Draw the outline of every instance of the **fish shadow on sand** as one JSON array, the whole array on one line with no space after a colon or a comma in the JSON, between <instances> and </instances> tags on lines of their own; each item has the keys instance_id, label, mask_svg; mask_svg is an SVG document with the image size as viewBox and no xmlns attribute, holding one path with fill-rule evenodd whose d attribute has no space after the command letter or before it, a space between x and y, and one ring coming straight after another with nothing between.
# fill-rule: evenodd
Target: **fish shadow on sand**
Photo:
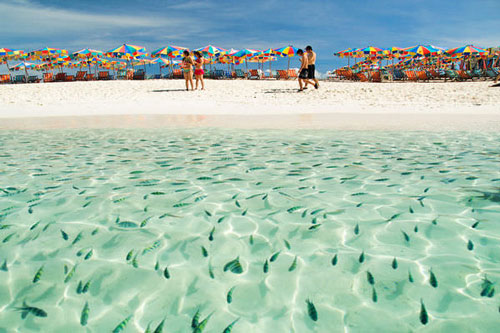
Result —
<instances>
[{"instance_id":1,"label":"fish shadow on sand","mask_svg":"<svg viewBox=\"0 0 500 333\"><path fill-rule=\"evenodd\" d=\"M287 94L292 92L296 92L298 89L298 88L296 89L271 89L263 90L263 93L269 94L278 93L285 93Z\"/></svg>"},{"instance_id":2,"label":"fish shadow on sand","mask_svg":"<svg viewBox=\"0 0 500 333\"><path fill-rule=\"evenodd\" d=\"M153 90L150 92L186 92L186 89L163 89L161 90Z\"/></svg>"}]
</instances>

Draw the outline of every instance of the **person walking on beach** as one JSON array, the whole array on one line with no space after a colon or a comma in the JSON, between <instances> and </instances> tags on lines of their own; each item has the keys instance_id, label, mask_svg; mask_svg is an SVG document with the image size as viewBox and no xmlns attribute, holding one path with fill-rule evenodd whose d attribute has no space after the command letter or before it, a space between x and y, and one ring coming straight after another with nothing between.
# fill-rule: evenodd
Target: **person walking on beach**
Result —
<instances>
[{"instance_id":1,"label":"person walking on beach","mask_svg":"<svg viewBox=\"0 0 500 333\"><path fill-rule=\"evenodd\" d=\"M204 59L201 53L202 52L197 51L194 53L196 58L195 61L195 72L196 86L196 90L198 90L199 81L200 83L201 81L201 90L204 90L204 82L203 78L204 74L203 63L204 65Z\"/></svg>"},{"instance_id":2,"label":"person walking on beach","mask_svg":"<svg viewBox=\"0 0 500 333\"><path fill-rule=\"evenodd\" d=\"M306 46L305 50L306 50L308 61L308 80L312 80L316 83L312 85L317 89L319 88L319 83L318 79L315 78L315 70L316 54L313 50L311 46ZM307 88L307 84L306 82L306 86Z\"/></svg>"},{"instance_id":3,"label":"person walking on beach","mask_svg":"<svg viewBox=\"0 0 500 333\"><path fill-rule=\"evenodd\" d=\"M304 82L307 86L308 83L312 85L314 85L314 83L308 79L308 61L307 57L302 49L298 49L297 53L300 57L301 65L299 72L299 78L298 76L299 86L300 87L299 92L302 92L304 89Z\"/></svg>"},{"instance_id":4,"label":"person walking on beach","mask_svg":"<svg viewBox=\"0 0 500 333\"><path fill-rule=\"evenodd\" d=\"M190 53L187 49L183 52L182 67L186 86L186 90L189 91L189 85L191 86L191 90L194 90L193 83L192 70L194 62L190 55Z\"/></svg>"}]
</instances>

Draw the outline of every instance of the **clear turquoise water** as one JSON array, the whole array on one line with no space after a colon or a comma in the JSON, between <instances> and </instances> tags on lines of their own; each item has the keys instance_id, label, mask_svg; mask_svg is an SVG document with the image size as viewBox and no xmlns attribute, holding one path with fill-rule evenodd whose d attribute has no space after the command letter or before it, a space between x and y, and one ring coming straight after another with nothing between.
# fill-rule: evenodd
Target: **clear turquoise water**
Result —
<instances>
[{"instance_id":1,"label":"clear turquoise water","mask_svg":"<svg viewBox=\"0 0 500 333\"><path fill-rule=\"evenodd\" d=\"M165 318L164 332L191 332L191 319L199 308L200 321L212 313L204 332L222 332L227 325L239 318L232 332L402 332L421 331L446 332L497 332L500 321L498 287L500 276L500 134L483 133L423 133L296 131L132 130L0 131L0 265L5 264L0 271L0 332L110 332L126 318L132 316L122 332L144 332L149 323L152 330ZM15 311L24 302L45 311L48 317L38 317L30 313L22 320L22 311ZM224 271L225 264L238 257L243 273ZM307 310L307 298L316 306L318 321L311 320ZM425 326L420 321L421 299L430 318ZM79 323L86 301L89 309L86 327ZM430 286L431 269L437 281L437 287ZM39 268L44 267L37 282L32 282ZM230 305L226 293L234 287ZM373 276L373 286L368 282L367 271ZM277 252L281 254L271 263L271 256ZM90 280L86 293L80 289ZM289 269L296 257L295 269ZM378 296L374 303L373 288Z\"/></svg>"}]
</instances>

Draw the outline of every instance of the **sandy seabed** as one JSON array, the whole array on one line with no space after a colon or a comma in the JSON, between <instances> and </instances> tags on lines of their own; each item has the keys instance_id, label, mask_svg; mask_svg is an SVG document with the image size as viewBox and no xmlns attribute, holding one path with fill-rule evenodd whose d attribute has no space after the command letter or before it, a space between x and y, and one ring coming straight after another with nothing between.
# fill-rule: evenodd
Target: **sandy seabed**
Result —
<instances>
[{"instance_id":1,"label":"sandy seabed","mask_svg":"<svg viewBox=\"0 0 500 333\"><path fill-rule=\"evenodd\" d=\"M491 87L491 82L382 83L322 82L319 91L311 87L303 93L297 93L298 83L293 81L206 80L207 91L185 91L183 80L148 80L144 81L118 81L78 82L0 86L0 129L59 128L75 128L82 127L99 128L162 127L166 126L187 127L284 128L326 128L352 130L378 129L387 130L500 130L500 89Z\"/></svg>"}]
</instances>

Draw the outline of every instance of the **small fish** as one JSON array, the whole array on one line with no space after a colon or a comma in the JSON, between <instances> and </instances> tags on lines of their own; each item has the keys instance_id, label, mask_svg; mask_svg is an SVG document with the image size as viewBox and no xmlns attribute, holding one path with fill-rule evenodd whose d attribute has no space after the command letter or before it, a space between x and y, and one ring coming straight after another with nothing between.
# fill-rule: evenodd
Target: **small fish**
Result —
<instances>
[{"instance_id":1,"label":"small fish","mask_svg":"<svg viewBox=\"0 0 500 333\"><path fill-rule=\"evenodd\" d=\"M123 331L132 317L132 315L130 315L117 325L112 332L113 333L119 333Z\"/></svg>"},{"instance_id":2,"label":"small fish","mask_svg":"<svg viewBox=\"0 0 500 333\"><path fill-rule=\"evenodd\" d=\"M85 327L88 322L89 313L90 309L88 303L89 302L86 302L82 310L80 320L80 324Z\"/></svg>"},{"instance_id":3,"label":"small fish","mask_svg":"<svg viewBox=\"0 0 500 333\"><path fill-rule=\"evenodd\" d=\"M130 250L127 254L126 256L126 260L128 261L132 259L133 253L134 250Z\"/></svg>"},{"instance_id":4,"label":"small fish","mask_svg":"<svg viewBox=\"0 0 500 333\"><path fill-rule=\"evenodd\" d=\"M138 268L138 262L137 260L138 254L137 254L132 258L131 263L134 268Z\"/></svg>"},{"instance_id":5,"label":"small fish","mask_svg":"<svg viewBox=\"0 0 500 333\"><path fill-rule=\"evenodd\" d=\"M208 323L208 322L213 314L214 313L211 313L204 319L194 328L193 333L202 333Z\"/></svg>"},{"instance_id":6,"label":"small fish","mask_svg":"<svg viewBox=\"0 0 500 333\"><path fill-rule=\"evenodd\" d=\"M81 240L83 236L83 232L79 232L73 241L72 244L73 245L80 241Z\"/></svg>"},{"instance_id":7,"label":"small fish","mask_svg":"<svg viewBox=\"0 0 500 333\"><path fill-rule=\"evenodd\" d=\"M409 210L409 211L412 215L414 212L414 211L412 207L410 205Z\"/></svg>"},{"instance_id":8,"label":"small fish","mask_svg":"<svg viewBox=\"0 0 500 333\"><path fill-rule=\"evenodd\" d=\"M473 242L470 240L468 240L467 247L468 250L471 251L473 250L474 246Z\"/></svg>"},{"instance_id":9,"label":"small fish","mask_svg":"<svg viewBox=\"0 0 500 333\"><path fill-rule=\"evenodd\" d=\"M155 329L153 333L162 333L163 331L163 330L165 319L163 319Z\"/></svg>"},{"instance_id":10,"label":"small fish","mask_svg":"<svg viewBox=\"0 0 500 333\"><path fill-rule=\"evenodd\" d=\"M331 265L334 266L336 266L338 261L338 254L335 254L331 261Z\"/></svg>"},{"instance_id":11,"label":"small fish","mask_svg":"<svg viewBox=\"0 0 500 333\"><path fill-rule=\"evenodd\" d=\"M213 216L212 215L209 211L205 210L204 209L205 214L209 217Z\"/></svg>"},{"instance_id":12,"label":"small fish","mask_svg":"<svg viewBox=\"0 0 500 333\"><path fill-rule=\"evenodd\" d=\"M268 273L269 268L269 264L267 259L266 259L264 264L263 267L263 271L264 273Z\"/></svg>"},{"instance_id":13,"label":"small fish","mask_svg":"<svg viewBox=\"0 0 500 333\"><path fill-rule=\"evenodd\" d=\"M306 302L307 306L307 310L308 314L311 319L311 320L316 321L318 320L318 316L317 311L314 304L313 303L310 299L307 299Z\"/></svg>"},{"instance_id":14,"label":"small fish","mask_svg":"<svg viewBox=\"0 0 500 333\"><path fill-rule=\"evenodd\" d=\"M294 211L304 208L301 206L296 206L292 207L288 209L287 210L288 213L291 213L296 212Z\"/></svg>"},{"instance_id":15,"label":"small fish","mask_svg":"<svg viewBox=\"0 0 500 333\"><path fill-rule=\"evenodd\" d=\"M2 242L5 243L6 243L17 233L15 232L13 233L12 233L5 237Z\"/></svg>"},{"instance_id":16,"label":"small fish","mask_svg":"<svg viewBox=\"0 0 500 333\"><path fill-rule=\"evenodd\" d=\"M223 216L221 217L217 220L217 223L220 223L227 217Z\"/></svg>"},{"instance_id":17,"label":"small fish","mask_svg":"<svg viewBox=\"0 0 500 333\"><path fill-rule=\"evenodd\" d=\"M228 292L226 298L227 303L230 304L232 301L232 295L234 291L235 287L234 285Z\"/></svg>"},{"instance_id":18,"label":"small fish","mask_svg":"<svg viewBox=\"0 0 500 333\"><path fill-rule=\"evenodd\" d=\"M276 261L277 260L279 255L281 251L277 251L279 252L276 252L271 256L269 261L272 262Z\"/></svg>"},{"instance_id":19,"label":"small fish","mask_svg":"<svg viewBox=\"0 0 500 333\"><path fill-rule=\"evenodd\" d=\"M311 212L310 215L315 215L322 211L324 211L323 207L322 209L317 209Z\"/></svg>"},{"instance_id":20,"label":"small fish","mask_svg":"<svg viewBox=\"0 0 500 333\"><path fill-rule=\"evenodd\" d=\"M76 292L78 293L76 294L80 294L82 293L83 285L81 280L80 280L77 286Z\"/></svg>"},{"instance_id":21,"label":"small fish","mask_svg":"<svg viewBox=\"0 0 500 333\"><path fill-rule=\"evenodd\" d=\"M239 208L241 208L241 206L238 200L235 200L235 205Z\"/></svg>"},{"instance_id":22,"label":"small fish","mask_svg":"<svg viewBox=\"0 0 500 333\"><path fill-rule=\"evenodd\" d=\"M375 283L375 281L373 275L369 272L371 271L367 271L367 280L369 284L373 286Z\"/></svg>"},{"instance_id":23,"label":"small fish","mask_svg":"<svg viewBox=\"0 0 500 333\"><path fill-rule=\"evenodd\" d=\"M362 206L363 205L362 201L361 203L359 203L355 206L358 208Z\"/></svg>"},{"instance_id":24,"label":"small fish","mask_svg":"<svg viewBox=\"0 0 500 333\"><path fill-rule=\"evenodd\" d=\"M419 226L415 225L414 230L415 233L419 232L418 231L418 227Z\"/></svg>"},{"instance_id":25,"label":"small fish","mask_svg":"<svg viewBox=\"0 0 500 333\"><path fill-rule=\"evenodd\" d=\"M243 273L243 269L239 261L239 257L238 257L235 259L230 261L224 265L223 271L225 272L229 270L232 272L236 274L240 274Z\"/></svg>"},{"instance_id":26,"label":"small fish","mask_svg":"<svg viewBox=\"0 0 500 333\"><path fill-rule=\"evenodd\" d=\"M288 269L289 272L291 272L295 270L297 265L297 257L296 255L292 263Z\"/></svg>"},{"instance_id":27,"label":"small fish","mask_svg":"<svg viewBox=\"0 0 500 333\"><path fill-rule=\"evenodd\" d=\"M64 280L64 283L66 283L70 281L74 274L76 270L77 265L75 265L67 274Z\"/></svg>"},{"instance_id":28,"label":"small fish","mask_svg":"<svg viewBox=\"0 0 500 333\"><path fill-rule=\"evenodd\" d=\"M84 251L85 251L85 248L83 248L79 250L76 254L77 258L78 257L82 256Z\"/></svg>"},{"instance_id":29,"label":"small fish","mask_svg":"<svg viewBox=\"0 0 500 333\"><path fill-rule=\"evenodd\" d=\"M35 274L34 278L33 279L33 283L36 283L40 280L44 270L44 266L41 266L37 271Z\"/></svg>"},{"instance_id":30,"label":"small fish","mask_svg":"<svg viewBox=\"0 0 500 333\"><path fill-rule=\"evenodd\" d=\"M250 235L249 240L250 245L253 245L254 243L254 239L253 235L254 234Z\"/></svg>"},{"instance_id":31,"label":"small fish","mask_svg":"<svg viewBox=\"0 0 500 333\"><path fill-rule=\"evenodd\" d=\"M39 221L35 223L30 227L29 231L30 229L30 231L34 229L39 225L41 221Z\"/></svg>"},{"instance_id":32,"label":"small fish","mask_svg":"<svg viewBox=\"0 0 500 333\"><path fill-rule=\"evenodd\" d=\"M424 304L422 298L421 300L421 306L419 318L421 323L424 325L426 325L428 322L428 315Z\"/></svg>"},{"instance_id":33,"label":"small fish","mask_svg":"<svg viewBox=\"0 0 500 333\"><path fill-rule=\"evenodd\" d=\"M67 274L69 269L68 268L68 267L65 263L64 268L64 274Z\"/></svg>"},{"instance_id":34,"label":"small fish","mask_svg":"<svg viewBox=\"0 0 500 333\"><path fill-rule=\"evenodd\" d=\"M231 333L233 326L238 322L240 318L238 318L235 320L226 327L223 331L223 333Z\"/></svg>"},{"instance_id":35,"label":"small fish","mask_svg":"<svg viewBox=\"0 0 500 333\"><path fill-rule=\"evenodd\" d=\"M471 228L476 229L479 224L480 221L476 221L471 227Z\"/></svg>"},{"instance_id":36,"label":"small fish","mask_svg":"<svg viewBox=\"0 0 500 333\"><path fill-rule=\"evenodd\" d=\"M92 249L85 255L84 260L87 260L91 258L93 254L93 250Z\"/></svg>"},{"instance_id":37,"label":"small fish","mask_svg":"<svg viewBox=\"0 0 500 333\"><path fill-rule=\"evenodd\" d=\"M433 272L431 268L430 273L430 277L429 281L431 286L435 288L439 287L438 286L438 282L436 278L434 273Z\"/></svg>"},{"instance_id":38,"label":"small fish","mask_svg":"<svg viewBox=\"0 0 500 333\"><path fill-rule=\"evenodd\" d=\"M402 231L402 232L404 239L406 242L410 242L410 238L408 234L404 231Z\"/></svg>"},{"instance_id":39,"label":"small fish","mask_svg":"<svg viewBox=\"0 0 500 333\"><path fill-rule=\"evenodd\" d=\"M48 316L47 312L42 309L32 306L30 306L25 302L24 301L22 307L14 308L17 310L22 312L21 316L22 320L26 318L28 314L32 314L37 317L46 317Z\"/></svg>"},{"instance_id":40,"label":"small fish","mask_svg":"<svg viewBox=\"0 0 500 333\"><path fill-rule=\"evenodd\" d=\"M304 218L305 218L307 214L308 210L309 209L306 209L302 212L301 217Z\"/></svg>"},{"instance_id":41,"label":"small fish","mask_svg":"<svg viewBox=\"0 0 500 333\"><path fill-rule=\"evenodd\" d=\"M99 229L97 228L95 229L91 232L92 237L93 236L96 235L99 231Z\"/></svg>"},{"instance_id":42,"label":"small fish","mask_svg":"<svg viewBox=\"0 0 500 333\"><path fill-rule=\"evenodd\" d=\"M363 263L365 259L365 255L363 250L358 259L359 263Z\"/></svg>"},{"instance_id":43,"label":"small fish","mask_svg":"<svg viewBox=\"0 0 500 333\"><path fill-rule=\"evenodd\" d=\"M203 257L208 257L208 252L204 246L201 246L201 250Z\"/></svg>"},{"instance_id":44,"label":"small fish","mask_svg":"<svg viewBox=\"0 0 500 333\"><path fill-rule=\"evenodd\" d=\"M391 266L395 271L398 267L398 263L396 258L394 258L391 264Z\"/></svg>"},{"instance_id":45,"label":"small fish","mask_svg":"<svg viewBox=\"0 0 500 333\"><path fill-rule=\"evenodd\" d=\"M392 221L400 216L401 216L402 213L398 213L393 215L386 221L388 222Z\"/></svg>"},{"instance_id":46,"label":"small fish","mask_svg":"<svg viewBox=\"0 0 500 333\"><path fill-rule=\"evenodd\" d=\"M5 259L1 267L0 266L0 270L7 272L8 272L7 260Z\"/></svg>"},{"instance_id":47,"label":"small fish","mask_svg":"<svg viewBox=\"0 0 500 333\"><path fill-rule=\"evenodd\" d=\"M83 208L85 208L91 204L91 201L89 201L85 203L82 207Z\"/></svg>"},{"instance_id":48,"label":"small fish","mask_svg":"<svg viewBox=\"0 0 500 333\"><path fill-rule=\"evenodd\" d=\"M247 214L248 210L248 208L244 210L241 215L244 216Z\"/></svg>"},{"instance_id":49,"label":"small fish","mask_svg":"<svg viewBox=\"0 0 500 333\"><path fill-rule=\"evenodd\" d=\"M316 224L311 226L307 229L310 230L315 230L319 228L322 224Z\"/></svg>"},{"instance_id":50,"label":"small fish","mask_svg":"<svg viewBox=\"0 0 500 333\"><path fill-rule=\"evenodd\" d=\"M213 235L215 231L215 227L213 227L210 232L209 237L208 236L209 241L213 241L214 239Z\"/></svg>"},{"instance_id":51,"label":"small fish","mask_svg":"<svg viewBox=\"0 0 500 333\"><path fill-rule=\"evenodd\" d=\"M415 282L414 281L414 279L410 271L408 271L408 281L411 283Z\"/></svg>"},{"instance_id":52,"label":"small fish","mask_svg":"<svg viewBox=\"0 0 500 333\"><path fill-rule=\"evenodd\" d=\"M89 289L91 281L90 280L86 282L82 289L82 293L87 293Z\"/></svg>"},{"instance_id":53,"label":"small fish","mask_svg":"<svg viewBox=\"0 0 500 333\"><path fill-rule=\"evenodd\" d=\"M159 261L157 259L154 269L156 270L154 271L158 271L160 267Z\"/></svg>"},{"instance_id":54,"label":"small fish","mask_svg":"<svg viewBox=\"0 0 500 333\"><path fill-rule=\"evenodd\" d=\"M214 279L215 277L212 266L211 267L211 263L209 263L208 267L209 271L209 275L211 279Z\"/></svg>"},{"instance_id":55,"label":"small fish","mask_svg":"<svg viewBox=\"0 0 500 333\"><path fill-rule=\"evenodd\" d=\"M289 251L291 248L291 246L289 242L285 239L284 242L285 246Z\"/></svg>"},{"instance_id":56,"label":"small fish","mask_svg":"<svg viewBox=\"0 0 500 333\"><path fill-rule=\"evenodd\" d=\"M377 304L378 298L376 291L374 287L372 287L372 300L375 304L376 302Z\"/></svg>"},{"instance_id":57,"label":"small fish","mask_svg":"<svg viewBox=\"0 0 500 333\"><path fill-rule=\"evenodd\" d=\"M136 228L139 226L135 223L130 221L121 221L116 223L118 227L123 228Z\"/></svg>"},{"instance_id":58,"label":"small fish","mask_svg":"<svg viewBox=\"0 0 500 333\"><path fill-rule=\"evenodd\" d=\"M167 265L164 270L163 274L166 279L170 279L170 275Z\"/></svg>"},{"instance_id":59,"label":"small fish","mask_svg":"<svg viewBox=\"0 0 500 333\"><path fill-rule=\"evenodd\" d=\"M431 223L434 225L437 225L437 218L433 219Z\"/></svg>"},{"instance_id":60,"label":"small fish","mask_svg":"<svg viewBox=\"0 0 500 333\"><path fill-rule=\"evenodd\" d=\"M146 226L151 217L148 217L144 219L140 224L140 228L142 228Z\"/></svg>"},{"instance_id":61,"label":"small fish","mask_svg":"<svg viewBox=\"0 0 500 333\"><path fill-rule=\"evenodd\" d=\"M489 280L488 280L486 276L483 278L483 282L481 286L482 289L480 295L483 297L493 297L494 293L494 287L493 283ZM488 295L492 294L491 295L491 296Z\"/></svg>"},{"instance_id":62,"label":"small fish","mask_svg":"<svg viewBox=\"0 0 500 333\"><path fill-rule=\"evenodd\" d=\"M359 234L359 224L356 224L355 228L354 229L354 234L357 235Z\"/></svg>"},{"instance_id":63,"label":"small fish","mask_svg":"<svg viewBox=\"0 0 500 333\"><path fill-rule=\"evenodd\" d=\"M199 307L196 312L192 318L191 324L191 328L196 328L199 324L199 320L201 313Z\"/></svg>"}]
</instances>

